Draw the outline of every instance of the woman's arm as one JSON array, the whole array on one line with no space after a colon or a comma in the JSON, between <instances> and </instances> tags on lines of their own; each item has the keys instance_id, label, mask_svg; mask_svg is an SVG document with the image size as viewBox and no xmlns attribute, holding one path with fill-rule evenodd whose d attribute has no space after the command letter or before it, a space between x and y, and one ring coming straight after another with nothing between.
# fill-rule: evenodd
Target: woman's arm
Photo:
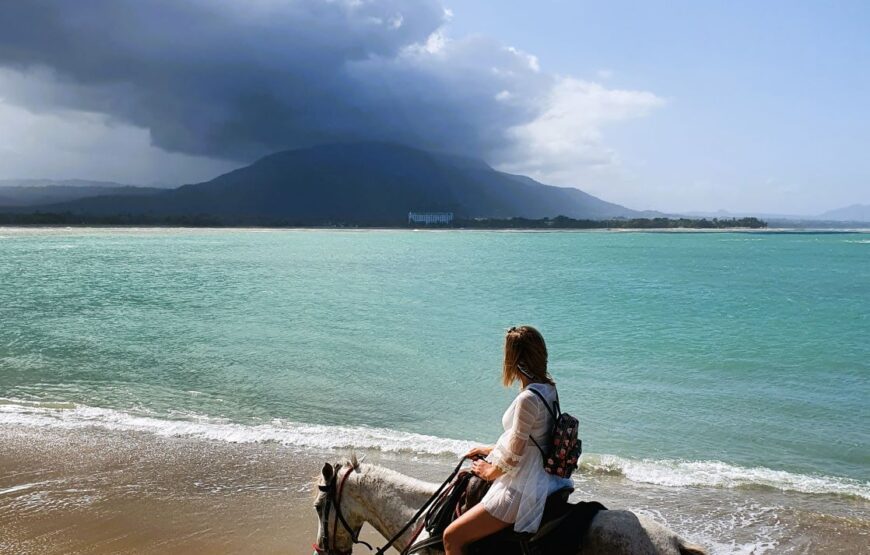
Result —
<instances>
[{"instance_id":1,"label":"woman's arm","mask_svg":"<svg viewBox=\"0 0 870 555\"><path fill-rule=\"evenodd\" d=\"M477 446L468 451L463 457L470 459L474 459L478 457L484 457L488 456L491 452L495 446Z\"/></svg>"},{"instance_id":2,"label":"woman's arm","mask_svg":"<svg viewBox=\"0 0 870 555\"><path fill-rule=\"evenodd\" d=\"M471 469L473 473L486 481L493 481L506 473L500 468L489 463L484 460L477 460L472 463Z\"/></svg>"}]
</instances>

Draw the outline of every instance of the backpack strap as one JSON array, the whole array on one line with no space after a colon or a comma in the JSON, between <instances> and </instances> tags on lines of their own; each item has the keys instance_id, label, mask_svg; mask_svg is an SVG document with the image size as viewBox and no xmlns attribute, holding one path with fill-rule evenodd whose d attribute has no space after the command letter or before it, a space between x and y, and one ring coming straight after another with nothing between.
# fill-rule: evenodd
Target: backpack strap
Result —
<instances>
[{"instance_id":1,"label":"backpack strap","mask_svg":"<svg viewBox=\"0 0 870 555\"><path fill-rule=\"evenodd\" d=\"M548 411L554 418L554 424L558 419L560 413L561 415L558 399L558 393L557 396L557 400L553 402L553 408L550 408L549 404L545 398L540 392L530 386L535 384L531 384L526 388L538 397L539 397Z\"/></svg>"},{"instance_id":2,"label":"backpack strap","mask_svg":"<svg viewBox=\"0 0 870 555\"><path fill-rule=\"evenodd\" d=\"M531 384L526 388L539 398L540 398L548 412L554 417L554 427L558 421L558 417L557 414L560 414L559 404L557 400L553 402L553 408L550 408L549 404L543 395L531 386L535 384ZM543 459L546 461L547 456L543 449L531 435L529 435L529 439L531 440L541 453Z\"/></svg>"}]
</instances>

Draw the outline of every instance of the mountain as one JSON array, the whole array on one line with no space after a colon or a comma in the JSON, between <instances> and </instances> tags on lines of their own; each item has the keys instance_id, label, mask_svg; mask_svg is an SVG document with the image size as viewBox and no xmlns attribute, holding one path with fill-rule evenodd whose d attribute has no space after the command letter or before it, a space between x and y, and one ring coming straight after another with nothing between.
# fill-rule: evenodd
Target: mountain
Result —
<instances>
[{"instance_id":1,"label":"mountain","mask_svg":"<svg viewBox=\"0 0 870 555\"><path fill-rule=\"evenodd\" d=\"M870 205L860 204L855 204L845 207L828 211L819 215L816 219L824 220L858 222L870 222Z\"/></svg>"},{"instance_id":2,"label":"mountain","mask_svg":"<svg viewBox=\"0 0 870 555\"><path fill-rule=\"evenodd\" d=\"M618 217L641 217L650 215L607 202L576 189L544 185L527 177L498 172L480 160L425 151L400 145L371 142L334 144L279 152L265 157L252 164L204 182L136 197L114 194L40 206L40 210L89 215L129 214L162 217L207 215L226 223L313 225L331 224L396 225L406 222L408 211L453 211L456 218L490 217L495 218L524 217L537 218L561 215L585 219L606 219Z\"/></svg>"},{"instance_id":3,"label":"mountain","mask_svg":"<svg viewBox=\"0 0 870 555\"><path fill-rule=\"evenodd\" d=\"M68 180L26 179L10 180L0 180L0 207L21 207L36 206L66 202L80 199L106 195L127 196L149 195L162 190L157 188L132 186L111 182L79 180Z\"/></svg>"}]
</instances>

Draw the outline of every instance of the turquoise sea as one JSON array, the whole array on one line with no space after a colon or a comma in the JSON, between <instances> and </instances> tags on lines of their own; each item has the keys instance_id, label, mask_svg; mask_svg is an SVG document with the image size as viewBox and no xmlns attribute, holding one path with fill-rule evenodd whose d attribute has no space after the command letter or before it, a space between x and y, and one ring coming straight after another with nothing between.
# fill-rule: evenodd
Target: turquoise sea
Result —
<instances>
[{"instance_id":1,"label":"turquoise sea","mask_svg":"<svg viewBox=\"0 0 870 555\"><path fill-rule=\"evenodd\" d=\"M503 334L509 326L527 323L540 328L548 342L552 371L560 388L563 407L580 418L586 470L618 473L633 481L668 486L759 487L870 500L870 234L394 231L103 229L0 229L0 422L3 426L96 427L235 442L274 442L301 447L377 449L412 456L452 457L472 442L494 442L500 430L500 416L514 394L499 383Z\"/></svg>"}]
</instances>

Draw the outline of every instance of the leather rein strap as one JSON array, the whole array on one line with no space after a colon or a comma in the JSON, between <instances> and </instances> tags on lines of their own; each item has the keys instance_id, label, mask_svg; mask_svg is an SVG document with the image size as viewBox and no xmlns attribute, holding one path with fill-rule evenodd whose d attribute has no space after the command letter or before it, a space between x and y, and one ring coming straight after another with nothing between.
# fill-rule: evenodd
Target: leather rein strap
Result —
<instances>
[{"instance_id":1,"label":"leather rein strap","mask_svg":"<svg viewBox=\"0 0 870 555\"><path fill-rule=\"evenodd\" d=\"M417 521L436 498L440 495L447 485L451 483L460 470L466 458L463 457L448 477L406 524L403 528L398 531L384 546L378 549L375 555L385 555L386 551ZM412 547L409 544L408 548Z\"/></svg>"},{"instance_id":2,"label":"leather rein strap","mask_svg":"<svg viewBox=\"0 0 870 555\"><path fill-rule=\"evenodd\" d=\"M375 549L366 542L359 539L346 520L340 508L340 500L344 485L354 469L350 466L336 487L336 479L333 479L327 486L320 486L321 490L327 492L329 501L326 508L326 516L324 525L328 527L328 517L330 505L335 505L336 518L333 524L332 550L329 546L329 538L324 538L326 547L323 551L315 543L314 550L321 555L328 555L333 552L339 555L351 555L351 552L339 552L334 545L338 522L340 522L346 531L350 534L353 544L362 544L371 551ZM430 505L443 491L459 472L465 458L463 457L448 477L407 523L382 547L377 550L374 555L385 555L386 551L418 520Z\"/></svg>"},{"instance_id":3,"label":"leather rein strap","mask_svg":"<svg viewBox=\"0 0 870 555\"><path fill-rule=\"evenodd\" d=\"M344 552L340 552L335 545L335 541L338 523L340 522L351 538L353 544L361 544L365 546L370 550L374 548L365 541L359 540L358 535L353 530L345 518L341 510L340 501L344 486L349 476L354 471L353 467L349 467L347 471L339 482L337 491L335 485L336 480L332 480L325 488L329 495L329 503L326 508L326 516L324 525L328 527L328 517L330 505L335 505L336 518L333 524L333 532L331 536L333 544L331 550L329 546L329 538L325 538L326 551L321 551L316 544L313 547L318 554L324 553L326 555L330 553L335 553L339 555L351 555L352 551Z\"/></svg>"}]
</instances>

